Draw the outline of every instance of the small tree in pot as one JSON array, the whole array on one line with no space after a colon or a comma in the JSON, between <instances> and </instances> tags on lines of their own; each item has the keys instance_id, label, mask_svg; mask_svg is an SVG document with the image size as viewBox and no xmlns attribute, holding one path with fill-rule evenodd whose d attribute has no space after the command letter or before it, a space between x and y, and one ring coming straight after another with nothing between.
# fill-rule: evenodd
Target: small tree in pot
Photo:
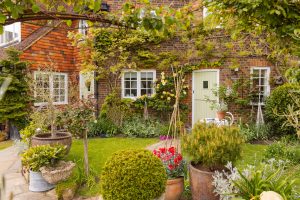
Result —
<instances>
[{"instance_id":1,"label":"small tree in pot","mask_svg":"<svg viewBox=\"0 0 300 200\"><path fill-rule=\"evenodd\" d=\"M197 123L199 124L195 124L191 134L184 136L182 140L182 149L191 160L189 167L190 171L190 182L192 194L194 200L198 200L211 199L209 200L220 199L214 193L214 188L212 184L213 179L212 176L214 171L223 169L225 164L229 161L234 162L240 156L241 146L243 142L243 138L240 134L239 129L235 127L223 126L219 127L213 124Z\"/></svg>"},{"instance_id":2,"label":"small tree in pot","mask_svg":"<svg viewBox=\"0 0 300 200\"><path fill-rule=\"evenodd\" d=\"M59 144L66 145L67 149L66 153L68 153L71 147L72 141L72 136L70 133L58 130L58 125L57 123L58 117L61 112L61 108L57 107L54 100L57 97L48 90L43 88L50 84L51 80L54 84L58 84L60 78L58 74L51 69L56 67L54 66L50 66L47 68L43 69L43 71L37 71L35 75L36 80L33 85L35 96L36 96L35 101L38 102L39 108L36 109L35 112L40 113L41 118L39 124L43 124L46 130L42 130L43 127L39 127L40 131L36 131L37 133L32 137L31 141L31 145L33 146L49 144L52 145Z\"/></svg>"}]
</instances>

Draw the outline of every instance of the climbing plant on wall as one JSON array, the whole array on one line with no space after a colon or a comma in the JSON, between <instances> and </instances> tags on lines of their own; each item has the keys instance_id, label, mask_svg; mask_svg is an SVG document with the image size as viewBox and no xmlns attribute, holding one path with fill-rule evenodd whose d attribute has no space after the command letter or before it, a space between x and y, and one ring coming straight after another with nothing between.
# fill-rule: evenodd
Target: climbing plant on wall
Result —
<instances>
[{"instance_id":1,"label":"climbing plant on wall","mask_svg":"<svg viewBox=\"0 0 300 200\"><path fill-rule=\"evenodd\" d=\"M8 76L11 78L11 82L4 95L0 103L0 123L6 123L8 126L8 121L20 128L24 127L26 123L27 118L29 111L29 105L31 98L29 94L30 90L29 85L29 77L27 76L28 68L28 64L19 60L20 52L13 50L9 49L6 53L10 56L8 58L0 62L0 86Z\"/></svg>"},{"instance_id":2,"label":"climbing plant on wall","mask_svg":"<svg viewBox=\"0 0 300 200\"><path fill-rule=\"evenodd\" d=\"M100 78L107 80L111 92L116 89L118 85L118 80L123 69L128 69L149 68L154 66L157 64L158 58L153 49L157 49L159 43L165 38L159 34L154 36L149 32L137 29L128 29L120 27L118 28L104 28L92 29L90 35L82 41L81 35L71 33L69 37L73 38L80 48L83 59L83 66L85 70L89 70L96 71L99 79ZM90 50L90 54L84 53Z\"/></svg>"},{"instance_id":3,"label":"climbing plant on wall","mask_svg":"<svg viewBox=\"0 0 300 200\"><path fill-rule=\"evenodd\" d=\"M208 9L207 24L212 24L217 25L227 32L233 39L240 38L246 38L250 36L258 41L265 46L265 48L259 47L259 54L268 51L267 57L271 60L278 66L280 71L282 72L291 67L295 66L299 67L299 63L295 62L295 55L300 57L300 39L300 28L299 21L300 5L299 1L284 1L262 0L255 1L233 0L226 1L220 0L203 0L204 4ZM255 45L254 40L250 41Z\"/></svg>"}]
</instances>

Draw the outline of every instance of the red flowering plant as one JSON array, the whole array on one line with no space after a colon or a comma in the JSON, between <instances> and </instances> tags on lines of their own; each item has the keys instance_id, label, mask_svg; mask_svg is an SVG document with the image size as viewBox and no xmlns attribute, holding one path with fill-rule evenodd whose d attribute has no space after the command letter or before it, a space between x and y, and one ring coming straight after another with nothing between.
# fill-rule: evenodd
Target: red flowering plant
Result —
<instances>
[{"instance_id":1,"label":"red flowering plant","mask_svg":"<svg viewBox=\"0 0 300 200\"><path fill-rule=\"evenodd\" d=\"M172 179L184 176L185 172L185 162L181 154L177 152L175 147L172 147L168 148L159 148L158 150L154 150L153 153L156 156L161 159L162 162L165 168L167 173L168 179Z\"/></svg>"}]
</instances>

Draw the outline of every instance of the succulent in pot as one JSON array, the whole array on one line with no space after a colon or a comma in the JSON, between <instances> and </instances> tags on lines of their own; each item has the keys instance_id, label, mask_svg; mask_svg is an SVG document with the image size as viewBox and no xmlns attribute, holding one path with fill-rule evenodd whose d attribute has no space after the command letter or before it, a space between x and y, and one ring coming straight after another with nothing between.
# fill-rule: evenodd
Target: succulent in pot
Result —
<instances>
[{"instance_id":1,"label":"succulent in pot","mask_svg":"<svg viewBox=\"0 0 300 200\"><path fill-rule=\"evenodd\" d=\"M182 156L176 149L174 146L167 148L159 148L158 150L154 150L153 153L156 156L161 160L165 168L167 175L168 178L166 188L165 196L165 200L179 200L184 190L184 182L185 166L186 166Z\"/></svg>"},{"instance_id":2,"label":"succulent in pot","mask_svg":"<svg viewBox=\"0 0 300 200\"><path fill-rule=\"evenodd\" d=\"M55 186L46 182L42 175L40 171L40 168L47 166L54 166L60 161L64 158L66 149L66 147L64 146L59 145L55 146L46 145L43 145L39 146L35 146L30 148L23 153L21 158L22 164L26 169L30 171L29 191L38 192L46 191L51 189Z\"/></svg>"},{"instance_id":3,"label":"succulent in pot","mask_svg":"<svg viewBox=\"0 0 300 200\"><path fill-rule=\"evenodd\" d=\"M193 129L191 134L185 135L182 139L182 149L191 160L189 167L190 177L190 182L192 193L193 199L196 200L210 199L212 200L220 198L214 194L214 188L212 184L213 179L212 177L214 170L220 170L224 169L224 165L229 161L234 162L239 158L241 150L241 144L244 142L239 130L237 127L223 126L219 127L213 124L200 123L196 123Z\"/></svg>"}]
</instances>

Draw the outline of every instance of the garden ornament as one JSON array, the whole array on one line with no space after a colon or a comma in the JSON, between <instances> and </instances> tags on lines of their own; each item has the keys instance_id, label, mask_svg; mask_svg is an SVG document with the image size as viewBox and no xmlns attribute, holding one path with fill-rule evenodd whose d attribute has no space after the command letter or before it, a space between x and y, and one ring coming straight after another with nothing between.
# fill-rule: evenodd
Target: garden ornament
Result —
<instances>
[{"instance_id":1,"label":"garden ornament","mask_svg":"<svg viewBox=\"0 0 300 200\"><path fill-rule=\"evenodd\" d=\"M284 200L282 196L279 194L275 192L271 191L265 191L261 193L260 196L260 200Z\"/></svg>"}]
</instances>

